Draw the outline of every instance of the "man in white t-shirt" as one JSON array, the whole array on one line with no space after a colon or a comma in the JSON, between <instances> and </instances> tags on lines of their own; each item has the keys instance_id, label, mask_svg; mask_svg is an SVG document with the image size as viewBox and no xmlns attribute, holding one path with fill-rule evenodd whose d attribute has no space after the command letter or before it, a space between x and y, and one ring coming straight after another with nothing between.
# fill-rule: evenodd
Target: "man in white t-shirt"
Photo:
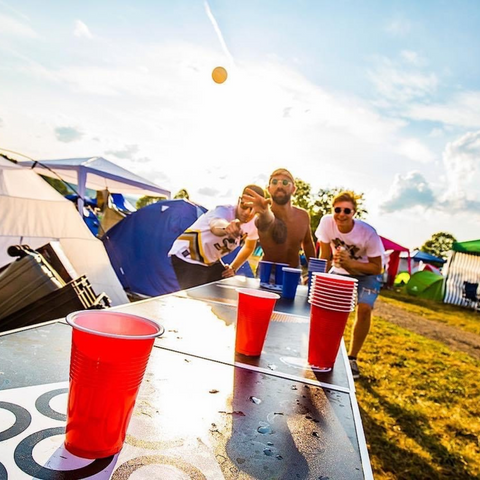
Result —
<instances>
[{"instance_id":1,"label":"man in white t-shirt","mask_svg":"<svg viewBox=\"0 0 480 480\"><path fill-rule=\"evenodd\" d=\"M207 212L201 216L181 235L177 238L170 249L169 254L180 288L186 289L233 276L254 251L258 238L258 233L254 221L255 213L252 207L245 205L240 196L237 205L219 206ZM243 241L244 243L233 262L229 265L224 263L221 258L236 249ZM256 185L248 185L244 190L249 189L255 191L258 195L265 196L264 190Z\"/></svg>"},{"instance_id":2,"label":"man in white t-shirt","mask_svg":"<svg viewBox=\"0 0 480 480\"><path fill-rule=\"evenodd\" d=\"M365 341L370 329L372 308L380 290L384 251L383 244L375 229L368 224L360 220L354 219L354 215L357 208L356 198L353 192L342 192L333 199L333 214L323 216L315 233L320 243L320 258L324 258L330 263L326 266L329 269L333 258L333 266L330 272L336 274L353 276L358 279L358 296L356 318L353 328L349 351L349 356L353 377L358 379L359 373L357 357Z\"/></svg>"}]
</instances>

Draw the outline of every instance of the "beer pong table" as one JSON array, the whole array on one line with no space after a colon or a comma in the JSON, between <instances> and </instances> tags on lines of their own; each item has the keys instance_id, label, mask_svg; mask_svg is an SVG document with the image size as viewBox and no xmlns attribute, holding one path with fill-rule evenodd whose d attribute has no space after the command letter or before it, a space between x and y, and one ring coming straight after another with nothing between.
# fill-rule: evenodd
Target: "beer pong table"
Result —
<instances>
[{"instance_id":1,"label":"beer pong table","mask_svg":"<svg viewBox=\"0 0 480 480\"><path fill-rule=\"evenodd\" d=\"M99 479L153 478L236 479L371 479L372 474L353 384L343 343L332 373L314 373L305 362L308 340L308 306L305 287L299 287L295 301L279 300L270 325L262 355L256 359L234 353L236 306L236 287L258 288L258 280L235 277L201 287L118 307L120 311L149 317L165 326L165 334L156 340L131 421L124 447L117 456L92 461L75 457L63 448L71 334L71 327L61 320L0 335L0 480L29 478L62 479L86 478Z\"/></svg>"}]
</instances>

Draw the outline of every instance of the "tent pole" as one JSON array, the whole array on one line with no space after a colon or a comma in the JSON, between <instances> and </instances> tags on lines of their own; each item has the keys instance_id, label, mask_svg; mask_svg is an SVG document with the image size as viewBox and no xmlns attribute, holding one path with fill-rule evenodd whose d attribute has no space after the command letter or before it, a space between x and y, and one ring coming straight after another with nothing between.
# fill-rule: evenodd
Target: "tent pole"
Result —
<instances>
[{"instance_id":1,"label":"tent pole","mask_svg":"<svg viewBox=\"0 0 480 480\"><path fill-rule=\"evenodd\" d=\"M77 208L82 218L83 218L83 212L84 202L86 187L86 177L87 175L85 170L81 168L78 170L77 177L78 184L77 185L78 189L78 193Z\"/></svg>"}]
</instances>

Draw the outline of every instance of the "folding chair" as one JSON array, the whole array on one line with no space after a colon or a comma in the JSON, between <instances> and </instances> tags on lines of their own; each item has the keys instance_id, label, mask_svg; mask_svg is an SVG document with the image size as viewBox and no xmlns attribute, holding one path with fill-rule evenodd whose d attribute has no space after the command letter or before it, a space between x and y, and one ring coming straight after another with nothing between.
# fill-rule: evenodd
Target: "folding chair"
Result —
<instances>
[{"instance_id":1,"label":"folding chair","mask_svg":"<svg viewBox=\"0 0 480 480\"><path fill-rule=\"evenodd\" d=\"M463 285L464 289L463 290L463 298L467 301L468 305L472 307L478 312L480 297L477 293L479 284L465 281Z\"/></svg>"}]
</instances>

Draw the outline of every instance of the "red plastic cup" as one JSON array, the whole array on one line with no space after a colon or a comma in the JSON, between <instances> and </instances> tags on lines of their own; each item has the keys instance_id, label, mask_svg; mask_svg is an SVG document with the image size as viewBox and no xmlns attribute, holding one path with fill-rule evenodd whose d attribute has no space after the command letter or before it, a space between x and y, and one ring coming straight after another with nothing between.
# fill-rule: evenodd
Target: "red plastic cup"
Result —
<instances>
[{"instance_id":1,"label":"red plastic cup","mask_svg":"<svg viewBox=\"0 0 480 480\"><path fill-rule=\"evenodd\" d=\"M351 291L357 289L357 285L352 283L350 284L345 284L339 283L335 281L329 281L322 279L314 279L312 282L312 286L315 288L327 288L332 290L336 290Z\"/></svg>"},{"instance_id":2,"label":"red plastic cup","mask_svg":"<svg viewBox=\"0 0 480 480\"><path fill-rule=\"evenodd\" d=\"M330 289L317 288L314 290L312 290L311 295L327 298L328 297L332 298L345 299L355 299L357 291L345 291L347 292L339 291L333 291Z\"/></svg>"},{"instance_id":3,"label":"red plastic cup","mask_svg":"<svg viewBox=\"0 0 480 480\"><path fill-rule=\"evenodd\" d=\"M313 272L313 277L318 281L322 283L339 284L345 286L357 285L358 280L352 277L341 275L317 272Z\"/></svg>"},{"instance_id":4,"label":"red plastic cup","mask_svg":"<svg viewBox=\"0 0 480 480\"><path fill-rule=\"evenodd\" d=\"M280 296L275 293L252 289L236 289L239 295L238 300L236 334L235 351L248 356L260 356L263 347L270 320L276 301Z\"/></svg>"},{"instance_id":5,"label":"red plastic cup","mask_svg":"<svg viewBox=\"0 0 480 480\"><path fill-rule=\"evenodd\" d=\"M312 304L311 307L308 358L309 364L314 368L324 371L330 371L334 365L349 315L349 311L344 312L326 309Z\"/></svg>"},{"instance_id":6,"label":"red plastic cup","mask_svg":"<svg viewBox=\"0 0 480 480\"><path fill-rule=\"evenodd\" d=\"M90 310L75 312L67 316L67 322L73 327L70 369L70 380L67 413L65 448L78 457L93 459L107 457L118 453L122 448L130 419L138 392L155 338L164 332L164 328L150 320L133 315L111 311Z\"/></svg>"}]
</instances>

